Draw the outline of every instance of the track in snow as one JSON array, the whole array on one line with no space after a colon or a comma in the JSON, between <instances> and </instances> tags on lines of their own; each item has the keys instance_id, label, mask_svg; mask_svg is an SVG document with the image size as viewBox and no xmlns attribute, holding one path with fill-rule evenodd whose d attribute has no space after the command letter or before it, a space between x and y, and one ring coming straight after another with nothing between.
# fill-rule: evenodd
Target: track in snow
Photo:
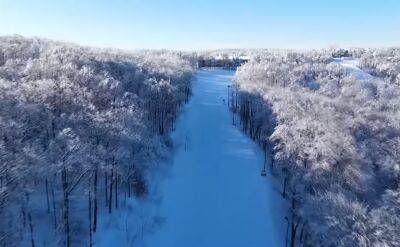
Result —
<instances>
[{"instance_id":1,"label":"track in snow","mask_svg":"<svg viewBox=\"0 0 400 247\"><path fill-rule=\"evenodd\" d=\"M380 79L373 76L364 71L365 70L360 69L359 61L358 59L350 58L338 58L334 59L334 63L336 63L346 68L348 75L351 75L361 81L376 80L380 80Z\"/></svg>"},{"instance_id":2,"label":"track in snow","mask_svg":"<svg viewBox=\"0 0 400 247\"><path fill-rule=\"evenodd\" d=\"M284 246L286 223L284 219L283 200L274 185L272 177L261 177L260 172L263 162L263 153L250 139L231 123L232 116L223 100L227 98L227 86L231 84L232 71L214 69L216 70L199 70L193 82L193 95L177 124L176 131L171 135L178 148L173 160L170 176L161 183L161 193L163 197L158 213L166 219L165 224L152 235L146 237L147 246L153 247L207 247L211 246L230 247Z\"/></svg>"}]
</instances>

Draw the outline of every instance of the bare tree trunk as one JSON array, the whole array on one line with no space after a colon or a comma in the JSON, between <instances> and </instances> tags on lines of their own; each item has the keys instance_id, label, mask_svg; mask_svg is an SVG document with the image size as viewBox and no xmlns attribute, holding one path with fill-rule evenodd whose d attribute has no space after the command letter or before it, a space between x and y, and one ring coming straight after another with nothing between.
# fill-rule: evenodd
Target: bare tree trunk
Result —
<instances>
[{"instance_id":1,"label":"bare tree trunk","mask_svg":"<svg viewBox=\"0 0 400 247\"><path fill-rule=\"evenodd\" d=\"M106 208L108 205L108 175L106 170L105 172L105 198Z\"/></svg>"},{"instance_id":2,"label":"bare tree trunk","mask_svg":"<svg viewBox=\"0 0 400 247\"><path fill-rule=\"evenodd\" d=\"M57 222L56 209L55 196L53 183L52 182L51 190L52 198L53 214L54 225L54 229L57 229Z\"/></svg>"},{"instance_id":3,"label":"bare tree trunk","mask_svg":"<svg viewBox=\"0 0 400 247\"><path fill-rule=\"evenodd\" d=\"M112 198L113 190L114 174L114 163L112 166L110 182L109 195L108 206L109 214L111 214L112 210Z\"/></svg>"},{"instance_id":4,"label":"bare tree trunk","mask_svg":"<svg viewBox=\"0 0 400 247\"><path fill-rule=\"evenodd\" d=\"M33 236L33 226L31 214L29 211L28 216L30 230L31 244L32 247L35 247L35 244Z\"/></svg>"},{"instance_id":5,"label":"bare tree trunk","mask_svg":"<svg viewBox=\"0 0 400 247\"><path fill-rule=\"evenodd\" d=\"M118 206L118 174L115 174L115 207L117 210Z\"/></svg>"},{"instance_id":6,"label":"bare tree trunk","mask_svg":"<svg viewBox=\"0 0 400 247\"><path fill-rule=\"evenodd\" d=\"M291 226L291 247L294 247L295 246L296 236L297 229L300 221L300 217L295 224L294 221L294 219L292 219Z\"/></svg>"},{"instance_id":7,"label":"bare tree trunk","mask_svg":"<svg viewBox=\"0 0 400 247\"><path fill-rule=\"evenodd\" d=\"M127 187L128 191L128 196L130 199L131 195L131 188L130 177L128 177L127 185L128 189Z\"/></svg>"},{"instance_id":8,"label":"bare tree trunk","mask_svg":"<svg viewBox=\"0 0 400 247\"><path fill-rule=\"evenodd\" d=\"M46 176L45 183L46 194L47 208L47 212L49 215L50 211L50 204L49 197L48 184L48 180Z\"/></svg>"},{"instance_id":9,"label":"bare tree trunk","mask_svg":"<svg viewBox=\"0 0 400 247\"><path fill-rule=\"evenodd\" d=\"M22 214L22 220L23 226L25 229L26 225L26 212L25 203L24 201L21 208Z\"/></svg>"},{"instance_id":10,"label":"bare tree trunk","mask_svg":"<svg viewBox=\"0 0 400 247\"><path fill-rule=\"evenodd\" d=\"M65 246L70 247L70 234L69 215L69 197L68 184L66 167L64 166L62 170L62 177L63 197L63 223L66 241L65 239Z\"/></svg>"},{"instance_id":11,"label":"bare tree trunk","mask_svg":"<svg viewBox=\"0 0 400 247\"><path fill-rule=\"evenodd\" d=\"M303 242L304 235L303 237L304 234L304 231L306 223L305 221L302 226L302 228L300 234L300 239L299 240L302 245Z\"/></svg>"},{"instance_id":12,"label":"bare tree trunk","mask_svg":"<svg viewBox=\"0 0 400 247\"><path fill-rule=\"evenodd\" d=\"M289 225L289 221L288 217L285 217L285 219L287 222L286 234L285 241L285 247L287 247L288 239Z\"/></svg>"},{"instance_id":13,"label":"bare tree trunk","mask_svg":"<svg viewBox=\"0 0 400 247\"><path fill-rule=\"evenodd\" d=\"M267 157L267 149L265 144L264 151L264 167L266 167Z\"/></svg>"},{"instance_id":14,"label":"bare tree trunk","mask_svg":"<svg viewBox=\"0 0 400 247\"><path fill-rule=\"evenodd\" d=\"M89 188L88 205L88 211L89 215L88 213L89 219L89 247L92 247L93 246L92 237L92 228L93 230L92 223L92 203L91 192Z\"/></svg>"},{"instance_id":15,"label":"bare tree trunk","mask_svg":"<svg viewBox=\"0 0 400 247\"><path fill-rule=\"evenodd\" d=\"M94 177L94 193L93 198L94 196L93 204L94 202L93 208L94 206L93 215L93 232L96 232L97 224L98 205L97 196L98 177L98 164L96 164L95 172Z\"/></svg>"},{"instance_id":16,"label":"bare tree trunk","mask_svg":"<svg viewBox=\"0 0 400 247\"><path fill-rule=\"evenodd\" d=\"M273 170L274 166L274 159L272 153L271 155L271 170Z\"/></svg>"},{"instance_id":17,"label":"bare tree trunk","mask_svg":"<svg viewBox=\"0 0 400 247\"><path fill-rule=\"evenodd\" d=\"M283 198L287 197L286 196L286 192L287 180L287 176L285 176L284 181L283 191L282 194Z\"/></svg>"}]
</instances>

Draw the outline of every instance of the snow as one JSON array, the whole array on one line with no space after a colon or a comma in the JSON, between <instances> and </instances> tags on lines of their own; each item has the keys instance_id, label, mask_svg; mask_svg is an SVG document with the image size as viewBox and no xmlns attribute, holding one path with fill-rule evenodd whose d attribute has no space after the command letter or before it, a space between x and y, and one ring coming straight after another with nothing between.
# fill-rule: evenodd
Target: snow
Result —
<instances>
[{"instance_id":1,"label":"snow","mask_svg":"<svg viewBox=\"0 0 400 247\"><path fill-rule=\"evenodd\" d=\"M99 218L99 230L94 236L94 246L104 247L117 246L143 246L143 237L150 232L157 230L159 224L162 220L153 214L154 203L150 200L129 199L122 204L123 208L122 210L116 210L109 216L105 211Z\"/></svg>"},{"instance_id":2,"label":"snow","mask_svg":"<svg viewBox=\"0 0 400 247\"><path fill-rule=\"evenodd\" d=\"M334 63L337 63L344 67L347 70L348 74L355 76L358 80L362 80L366 81L375 79L377 79L363 70L359 68L359 61L358 59L350 58L336 58L335 60L334 58Z\"/></svg>"},{"instance_id":3,"label":"snow","mask_svg":"<svg viewBox=\"0 0 400 247\"><path fill-rule=\"evenodd\" d=\"M185 107L172 138L177 148L168 177L163 180L160 185L160 191L162 198L157 214L165 218L164 224L153 234L145 235L146 246L181 247L234 246L284 246L286 226L284 201L279 193L281 189L272 176L261 177L260 173L263 163L263 154L259 147L235 126L232 125L232 116L223 100L227 98L227 86L231 84L231 78L234 72L226 70L214 69L210 70L199 70L193 82L193 95L190 101Z\"/></svg>"}]
</instances>

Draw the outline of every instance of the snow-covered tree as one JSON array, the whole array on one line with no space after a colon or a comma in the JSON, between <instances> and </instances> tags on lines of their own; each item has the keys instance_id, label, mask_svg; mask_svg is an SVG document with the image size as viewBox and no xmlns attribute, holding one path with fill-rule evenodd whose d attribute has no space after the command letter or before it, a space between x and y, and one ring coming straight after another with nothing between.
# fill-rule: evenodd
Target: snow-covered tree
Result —
<instances>
[{"instance_id":1,"label":"snow-covered tree","mask_svg":"<svg viewBox=\"0 0 400 247\"><path fill-rule=\"evenodd\" d=\"M0 38L0 136L0 246L19 246L23 243L38 244L37 228L52 229L56 234L52 241L45 239L54 245L56 241L67 246L75 244L86 245L98 227L98 213L110 213L119 208L122 195L131 196L144 196L149 182L146 174L150 171L151 165L165 153L169 144L167 134L172 128L181 106L190 96L190 80L193 72L192 65L178 53L163 51L145 51L133 53L122 51L97 49L41 39L13 36ZM89 210L89 217L82 217L82 207ZM82 229L82 225L91 227Z\"/></svg>"},{"instance_id":2,"label":"snow-covered tree","mask_svg":"<svg viewBox=\"0 0 400 247\"><path fill-rule=\"evenodd\" d=\"M397 238L398 213L396 210L400 204L396 197L400 181L399 150L400 127L399 122L400 110L400 86L396 84L398 60L398 49L381 51L357 50L350 52L361 59L361 67L370 72L367 68L372 69L379 78L371 76L358 77L336 62L331 56L332 52L328 50L299 53L290 52L274 53L263 53L238 69L236 76L236 83L239 90L239 113L243 129L264 147L267 143L273 159L273 170L283 178L283 195L292 202L292 244L297 243L313 246L396 246L400 243ZM394 216L390 220L387 212Z\"/></svg>"}]
</instances>

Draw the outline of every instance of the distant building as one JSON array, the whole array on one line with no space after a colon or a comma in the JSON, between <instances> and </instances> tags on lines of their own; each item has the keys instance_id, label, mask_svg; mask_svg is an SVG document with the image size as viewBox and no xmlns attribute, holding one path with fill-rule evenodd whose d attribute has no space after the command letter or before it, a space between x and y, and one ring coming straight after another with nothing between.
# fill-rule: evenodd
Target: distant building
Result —
<instances>
[{"instance_id":1,"label":"distant building","mask_svg":"<svg viewBox=\"0 0 400 247\"><path fill-rule=\"evenodd\" d=\"M197 63L199 68L206 67L220 67L224 68L235 69L245 63L249 61L249 59L247 58L233 57L213 57L211 58L200 58Z\"/></svg>"}]
</instances>

